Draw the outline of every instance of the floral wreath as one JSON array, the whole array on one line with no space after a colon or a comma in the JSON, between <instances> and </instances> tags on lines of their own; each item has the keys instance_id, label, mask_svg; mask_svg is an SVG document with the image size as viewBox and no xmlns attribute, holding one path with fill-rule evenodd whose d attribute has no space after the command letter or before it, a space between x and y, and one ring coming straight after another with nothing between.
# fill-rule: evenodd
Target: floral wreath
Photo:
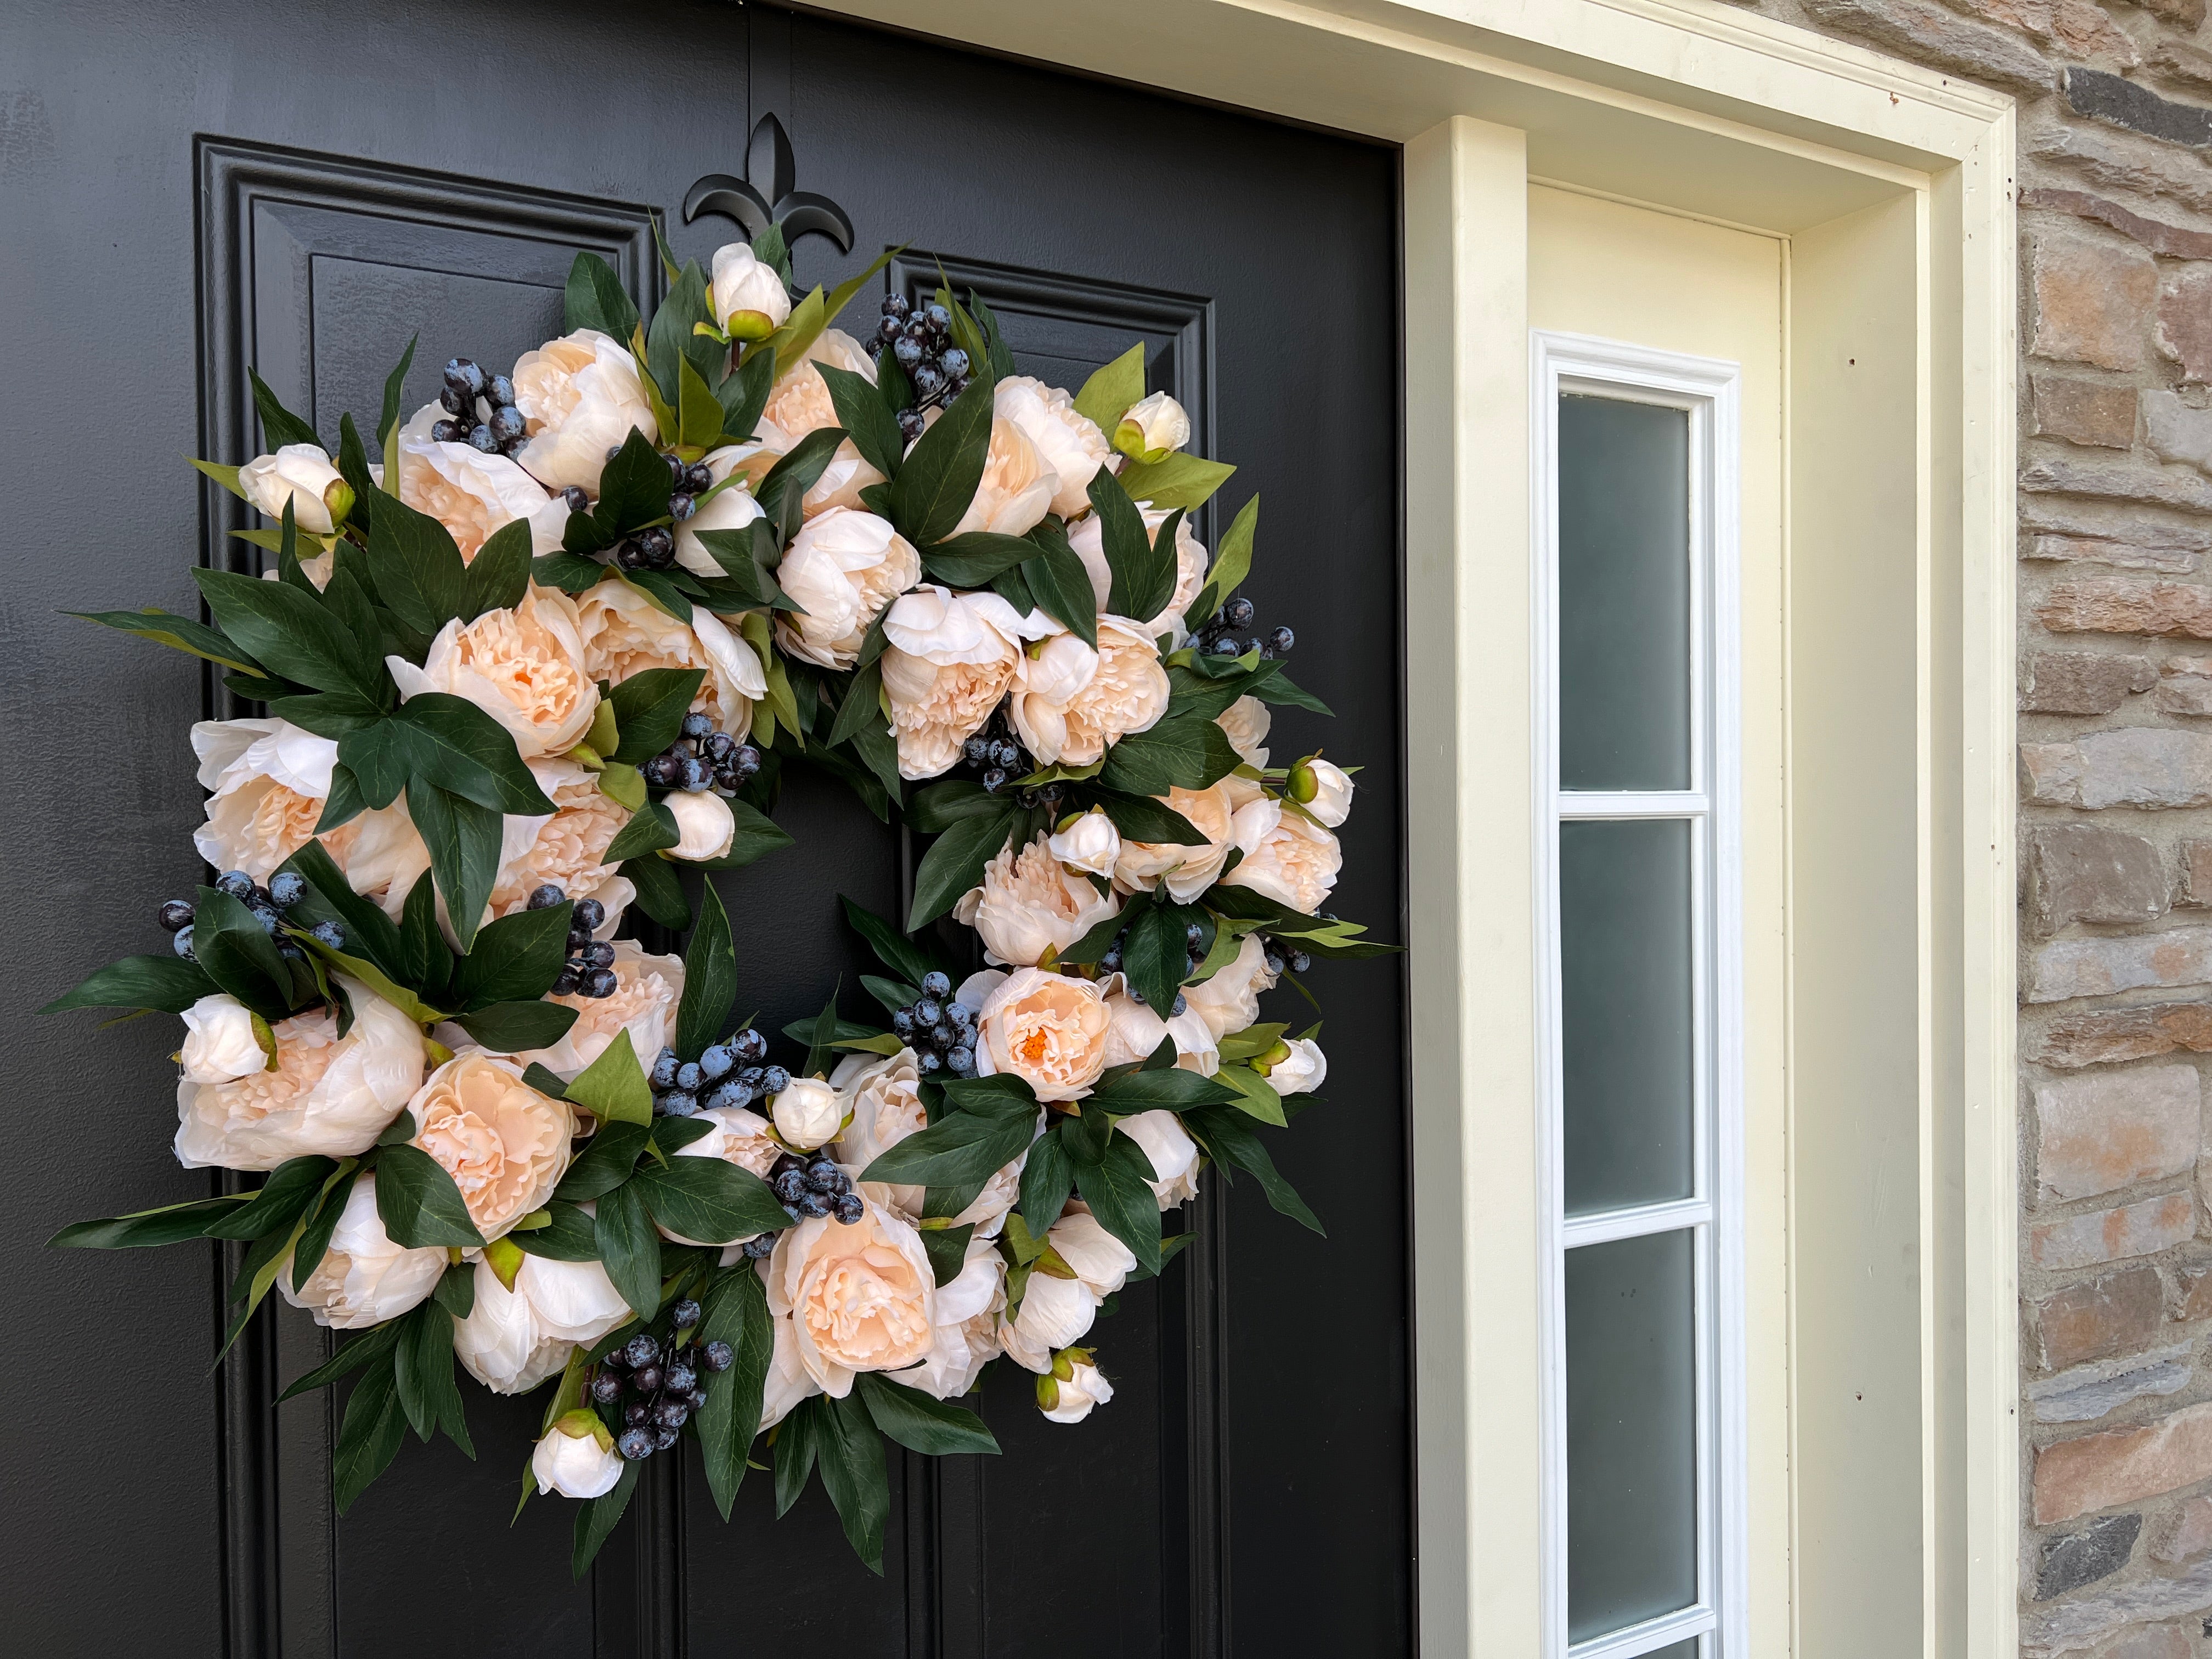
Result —
<instances>
[{"instance_id":1,"label":"floral wreath","mask_svg":"<svg viewBox=\"0 0 2212 1659\"><path fill-rule=\"evenodd\" d=\"M437 403L400 418L412 344L386 382L375 465L349 414L334 452L252 375L268 454L199 470L266 514L264 575L196 568L209 623L152 609L88 617L206 659L261 716L195 724L210 884L159 907L169 948L112 963L50 1005L181 1013L176 1155L185 1168L265 1173L259 1187L64 1228L54 1245L114 1248L216 1238L244 1245L225 1352L271 1290L349 1339L282 1398L354 1377L333 1460L341 1514L393 1459L409 1429L472 1449L453 1362L495 1394L553 1385L522 1490L580 1498L572 1564L580 1577L623 1511L645 1459L694 1438L724 1518L764 1433L782 1514L817 1469L857 1553L878 1572L888 1503L883 1438L927 1455L999 1450L965 1397L999 1356L1031 1372L1045 1416L1076 1423L1114 1393L1087 1340L1102 1304L1176 1253L1159 1217L1196 1196L1201 1169L1250 1173L1276 1209L1320 1231L1265 1148L1326 1075L1316 1032L1259 1021L1259 995L1311 959L1386 951L1327 913L1352 782L1318 754L1269 767L1269 704L1328 711L1285 672L1291 630L1258 634L1247 598L1258 502L1247 501L1209 560L1188 520L1234 469L1186 453L1191 423L1172 396L1146 392L1139 344L1070 393L1019 374L981 297L886 298L868 347L830 325L888 261L793 304L782 231L683 266L647 319L602 260L580 254L566 287L565 331L499 374L452 360ZM778 1035L732 1025L734 941L711 882L694 913L678 871L741 866L789 842L770 817L782 768L796 763L840 775L876 814L932 836L904 927L843 902L885 972L861 979L884 1020L854 1022L830 1003ZM679 957L616 935L632 909L689 938ZM946 915L978 935L988 969L963 973Z\"/></svg>"}]
</instances>

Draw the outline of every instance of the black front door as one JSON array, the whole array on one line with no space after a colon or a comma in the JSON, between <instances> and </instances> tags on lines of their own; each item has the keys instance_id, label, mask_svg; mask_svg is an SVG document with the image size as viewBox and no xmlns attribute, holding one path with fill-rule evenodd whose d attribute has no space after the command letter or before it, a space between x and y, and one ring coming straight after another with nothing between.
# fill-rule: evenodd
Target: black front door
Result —
<instances>
[{"instance_id":1,"label":"black front door","mask_svg":"<svg viewBox=\"0 0 2212 1659\"><path fill-rule=\"evenodd\" d=\"M894 243L893 284L975 288L1000 315L1022 369L1069 386L1136 340L1195 418L1194 449L1239 465L1204 539L1255 489L1265 495L1255 599L1300 635L1298 674L1339 718L1278 711L1276 748L1364 763L1339 907L1390 937L1402 912L1395 152L808 16L705 3L300 6L261 0L15 6L0 26L0 270L14 395L3 401L12 865L0 1300L16 1385L3 1446L9 1565L0 1576L0 1648L21 1654L703 1656L796 1653L1026 1659L1407 1653L1413 1639L1403 999L1392 963L1316 966L1332 1068L1326 1097L1277 1152L1331 1231L1326 1243L1209 1176L1193 1249L1094 1333L1117 1398L1076 1428L1041 1419L1025 1375L1002 1364L983 1401L1002 1459L896 1461L884 1577L857 1564L818 1488L781 1523L758 1478L725 1528L700 1481L661 1458L586 1583L569 1583L567 1504L540 1500L507 1524L540 1404L468 1392L480 1462L416 1443L341 1522L329 1509L330 1397L268 1402L326 1352L326 1333L279 1308L210 1376L227 1265L202 1244L131 1255L39 1249L64 1222L205 1192L168 1158L170 1022L31 1018L30 1011L100 962L147 947L137 898L196 878L189 718L234 713L185 659L54 616L55 611L193 605L191 560L248 568L228 497L197 489L184 453L241 461L257 451L246 363L322 428L375 405L384 368L419 330L412 408L449 355L503 364L559 329L561 283L577 249L598 250L642 295L659 283L649 224L705 173L742 171L752 122L773 111L793 134L801 186L842 204L860 234L850 260L802 243L800 283L833 282ZM747 1008L774 1030L872 965L835 921L836 892L893 914L913 850L829 780L796 775L776 811L798 846L726 881ZM677 256L704 258L736 228L709 218L669 229Z\"/></svg>"}]
</instances>

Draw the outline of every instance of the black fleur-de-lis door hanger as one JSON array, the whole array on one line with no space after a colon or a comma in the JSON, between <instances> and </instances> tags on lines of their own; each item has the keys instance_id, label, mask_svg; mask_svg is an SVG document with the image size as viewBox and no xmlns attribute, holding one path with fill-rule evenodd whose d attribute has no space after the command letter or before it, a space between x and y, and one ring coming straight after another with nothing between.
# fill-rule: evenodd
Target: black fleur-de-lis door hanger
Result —
<instances>
[{"instance_id":1,"label":"black fleur-de-lis door hanger","mask_svg":"<svg viewBox=\"0 0 2212 1659\"><path fill-rule=\"evenodd\" d=\"M778 118L772 113L763 116L753 130L748 149L746 178L714 173L699 178L689 189L684 203L684 218L687 225L704 213L731 216L756 240L772 228L780 229L787 249L803 235L819 234L831 240L841 253L850 253L854 240L854 226L844 210L825 196L795 190L795 161L789 137Z\"/></svg>"}]
</instances>

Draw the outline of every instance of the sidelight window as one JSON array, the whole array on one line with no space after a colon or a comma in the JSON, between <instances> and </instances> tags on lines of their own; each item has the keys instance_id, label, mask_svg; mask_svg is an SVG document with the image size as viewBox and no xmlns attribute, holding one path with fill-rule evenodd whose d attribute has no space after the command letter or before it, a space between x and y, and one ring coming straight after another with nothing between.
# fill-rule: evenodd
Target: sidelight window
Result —
<instances>
[{"instance_id":1,"label":"sidelight window","mask_svg":"<svg viewBox=\"0 0 2212 1659\"><path fill-rule=\"evenodd\" d=\"M1735 720L1736 367L1575 337L1536 336L1534 513L1537 575L1540 1022L1545 1226L1546 1568L1549 1659L1741 1659L1742 1650L1743 1384L1741 1206L1740 913Z\"/></svg>"}]
</instances>

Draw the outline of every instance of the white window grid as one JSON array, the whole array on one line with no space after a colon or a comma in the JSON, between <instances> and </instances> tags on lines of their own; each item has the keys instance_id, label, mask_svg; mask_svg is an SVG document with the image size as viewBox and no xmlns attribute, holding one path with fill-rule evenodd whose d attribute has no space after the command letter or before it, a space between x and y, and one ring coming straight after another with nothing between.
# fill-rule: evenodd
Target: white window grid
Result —
<instances>
[{"instance_id":1,"label":"white window grid","mask_svg":"<svg viewBox=\"0 0 2212 1659\"><path fill-rule=\"evenodd\" d=\"M1541 1315L1544 1659L1632 1659L1697 1638L1699 1659L1747 1659L1747 1492L1742 1211L1741 864L1740 787L1740 365L1579 335L1532 331L1532 490L1536 858L1540 1214L1543 1228ZM1680 408L1689 418L1692 714L1690 789L1662 792L1565 792L1559 780L1558 410L1561 395L1591 395ZM1693 1133L1692 1195L1683 1200L1568 1218L1565 1208L1559 837L1562 821L1641 819L1686 820L1691 825L1692 883ZM1692 1234L1698 1595L1692 1606L1578 1643L1568 1642L1565 1254L1577 1247L1685 1229Z\"/></svg>"}]
</instances>

